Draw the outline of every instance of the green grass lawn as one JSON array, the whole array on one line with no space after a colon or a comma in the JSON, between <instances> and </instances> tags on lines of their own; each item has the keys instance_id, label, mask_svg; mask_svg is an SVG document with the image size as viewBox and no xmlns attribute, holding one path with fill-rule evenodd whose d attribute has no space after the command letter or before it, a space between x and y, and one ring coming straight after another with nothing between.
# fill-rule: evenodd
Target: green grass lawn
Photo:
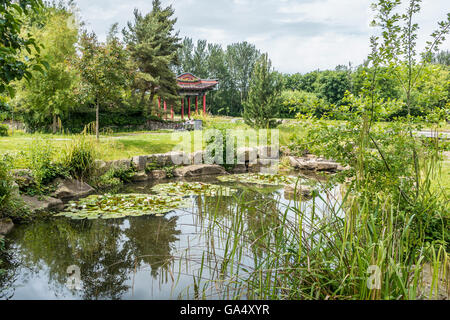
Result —
<instances>
[{"instance_id":1,"label":"green grass lawn","mask_svg":"<svg viewBox=\"0 0 450 320\"><path fill-rule=\"evenodd\" d=\"M177 149L182 141L189 142L189 135L193 138L194 132L183 132L156 131L152 132L118 132L106 135L101 135L98 145L99 158L103 160L113 160L130 158L134 156L169 152ZM0 154L9 153L27 152L34 143L36 139L43 139L47 140L54 146L56 151L60 150L70 143L77 136L68 134L26 134L17 130L13 135L6 137L0 137ZM228 129L245 130L250 128L241 121L236 122L232 122L230 118L218 117L209 118L205 119L204 129ZM280 144L287 145L293 136L300 136L305 134L305 130L300 127L293 125L279 126ZM198 145L194 146L193 141L195 139L190 139L191 143L191 148L184 146L184 150L192 152L203 149L205 145Z\"/></svg>"}]
</instances>

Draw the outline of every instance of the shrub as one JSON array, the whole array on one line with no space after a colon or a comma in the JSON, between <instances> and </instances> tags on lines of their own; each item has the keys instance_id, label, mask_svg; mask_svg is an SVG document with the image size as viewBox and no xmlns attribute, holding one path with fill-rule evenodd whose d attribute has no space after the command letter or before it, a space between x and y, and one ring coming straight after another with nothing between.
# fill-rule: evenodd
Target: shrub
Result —
<instances>
[{"instance_id":1,"label":"shrub","mask_svg":"<svg viewBox=\"0 0 450 320\"><path fill-rule=\"evenodd\" d=\"M161 170L165 171L166 175L167 178L171 178L174 177L174 171L178 166L172 165L174 166L167 166L156 163L149 163L146 165L145 172L148 173L149 173L154 170Z\"/></svg>"},{"instance_id":2,"label":"shrub","mask_svg":"<svg viewBox=\"0 0 450 320\"><path fill-rule=\"evenodd\" d=\"M40 191L45 191L45 186L47 186L57 178L60 177L68 177L68 172L62 164L54 162L55 151L53 146L49 140L39 139L35 139L30 146L27 160L28 166L32 171L34 177Z\"/></svg>"},{"instance_id":3,"label":"shrub","mask_svg":"<svg viewBox=\"0 0 450 320\"><path fill-rule=\"evenodd\" d=\"M0 124L0 136L8 136L8 126L6 125Z\"/></svg>"},{"instance_id":4,"label":"shrub","mask_svg":"<svg viewBox=\"0 0 450 320\"><path fill-rule=\"evenodd\" d=\"M96 184L98 189L110 189L117 188L123 185L123 182L118 178L114 176L114 171L112 169L97 179Z\"/></svg>"},{"instance_id":5,"label":"shrub","mask_svg":"<svg viewBox=\"0 0 450 320\"><path fill-rule=\"evenodd\" d=\"M13 179L10 173L11 165L11 159L7 154L0 160L0 216L3 211L7 208L10 202L13 192L13 186L12 188Z\"/></svg>"},{"instance_id":6,"label":"shrub","mask_svg":"<svg viewBox=\"0 0 450 320\"><path fill-rule=\"evenodd\" d=\"M3 155L0 159L0 218L5 217L9 217L14 219L12 220L21 220L26 219L29 212L22 202L17 196L17 186L14 185L14 179L11 173L12 163L12 158L8 155Z\"/></svg>"},{"instance_id":7,"label":"shrub","mask_svg":"<svg viewBox=\"0 0 450 320\"><path fill-rule=\"evenodd\" d=\"M121 167L115 167L111 168L103 175L97 179L96 184L98 189L112 189L117 188L121 186L125 183L131 182L136 170L132 167L119 166Z\"/></svg>"},{"instance_id":8,"label":"shrub","mask_svg":"<svg viewBox=\"0 0 450 320\"><path fill-rule=\"evenodd\" d=\"M85 135L79 135L71 141L71 143L64 149L62 157L62 164L66 167L68 171L74 178L82 180L87 178L91 176L95 169L95 159L97 158L97 154L95 141L91 138Z\"/></svg>"}]
</instances>

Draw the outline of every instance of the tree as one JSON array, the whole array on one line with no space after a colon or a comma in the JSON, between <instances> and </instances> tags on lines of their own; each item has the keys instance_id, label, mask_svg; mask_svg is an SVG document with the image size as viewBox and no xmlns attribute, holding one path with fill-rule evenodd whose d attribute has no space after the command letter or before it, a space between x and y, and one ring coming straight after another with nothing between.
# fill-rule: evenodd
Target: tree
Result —
<instances>
[{"instance_id":1,"label":"tree","mask_svg":"<svg viewBox=\"0 0 450 320\"><path fill-rule=\"evenodd\" d=\"M317 80L316 85L316 92L319 97L325 99L328 103L332 104L339 105L344 97L346 91L350 91L351 87L351 82L348 76L347 72L341 71L325 71L320 74Z\"/></svg>"},{"instance_id":2,"label":"tree","mask_svg":"<svg viewBox=\"0 0 450 320\"><path fill-rule=\"evenodd\" d=\"M136 9L134 13L134 23L128 22L128 29L123 29L123 34L132 58L135 64L136 75L134 89L141 93L141 100L145 103L147 94L149 95L148 102L148 114L151 114L154 98L156 94L163 97L170 102L178 101L178 89L175 75L173 71L173 67L178 64L178 50L181 46L179 43L178 32L174 33L174 26L177 20L176 18L171 18L174 13L174 9L170 6L163 9L159 0L153 0L153 6L152 11L144 16Z\"/></svg>"},{"instance_id":3,"label":"tree","mask_svg":"<svg viewBox=\"0 0 450 320\"><path fill-rule=\"evenodd\" d=\"M240 103L242 104L247 98L251 76L252 76L253 68L256 61L260 56L260 52L256 48L255 46L247 42L243 42L230 45L227 48L227 61L231 76L232 76L240 93Z\"/></svg>"},{"instance_id":4,"label":"tree","mask_svg":"<svg viewBox=\"0 0 450 320\"><path fill-rule=\"evenodd\" d=\"M98 42L95 34L84 32L81 37L80 42L81 57L79 63L79 67L82 79L82 87L86 94L88 100L95 104L96 108L96 136L99 140L99 114L100 106L107 104L111 105L116 104L120 101L123 91L126 86L129 73L127 66L127 58L126 53L117 37L117 24L112 26L106 44Z\"/></svg>"},{"instance_id":5,"label":"tree","mask_svg":"<svg viewBox=\"0 0 450 320\"><path fill-rule=\"evenodd\" d=\"M272 119L278 115L280 107L280 99L283 83L282 78L280 74L272 70L271 62L266 53L259 58L255 64L249 90L248 98L244 103L244 119L247 124L253 127L260 128L269 128L272 124Z\"/></svg>"},{"instance_id":6,"label":"tree","mask_svg":"<svg viewBox=\"0 0 450 320\"><path fill-rule=\"evenodd\" d=\"M450 51L448 50L444 51L441 51L437 53L434 53L431 59L431 62L437 64L445 65L446 66L450 66Z\"/></svg>"},{"instance_id":7,"label":"tree","mask_svg":"<svg viewBox=\"0 0 450 320\"><path fill-rule=\"evenodd\" d=\"M4 0L0 2L0 15L1 19L0 28L0 94L7 90L12 98L14 95L14 89L9 85L12 81L24 79L30 80L32 76L30 69L43 71L40 65L42 62L39 58L40 48L34 38L28 34L25 38L23 35L24 18L34 13L38 13L42 5L42 1L38 0L20 0L18 1ZM32 49L36 50L34 55ZM45 62L44 66L49 66Z\"/></svg>"},{"instance_id":8,"label":"tree","mask_svg":"<svg viewBox=\"0 0 450 320\"><path fill-rule=\"evenodd\" d=\"M40 68L32 72L32 79L23 80L17 84L18 92L14 102L22 113L29 126L39 128L52 124L53 134L58 130L58 119L74 105L78 78L78 73L75 67L76 51L75 45L78 39L78 29L67 22L73 19L73 13L68 8L51 6L45 7L39 15L33 19L27 31L35 37L44 47L35 53L47 62L48 66L44 73Z\"/></svg>"}]
</instances>

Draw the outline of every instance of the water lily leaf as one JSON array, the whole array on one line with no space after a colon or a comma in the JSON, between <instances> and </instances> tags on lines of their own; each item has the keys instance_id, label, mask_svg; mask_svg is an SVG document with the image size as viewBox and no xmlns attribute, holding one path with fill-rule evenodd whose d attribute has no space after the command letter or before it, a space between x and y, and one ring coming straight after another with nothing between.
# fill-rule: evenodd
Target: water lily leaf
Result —
<instances>
[{"instance_id":1,"label":"water lily leaf","mask_svg":"<svg viewBox=\"0 0 450 320\"><path fill-rule=\"evenodd\" d=\"M287 176L279 174L250 173L246 173L244 174L229 175L223 176L219 176L217 179L222 182L237 182L251 184L264 185L281 186L286 185L295 184L299 178L294 176Z\"/></svg>"},{"instance_id":2,"label":"water lily leaf","mask_svg":"<svg viewBox=\"0 0 450 320\"><path fill-rule=\"evenodd\" d=\"M151 189L154 191L161 194L183 197L195 195L200 195L215 196L219 195L226 196L230 196L238 190L226 186L216 185L206 183L198 182L172 182L174 183L160 184L155 186Z\"/></svg>"},{"instance_id":3,"label":"water lily leaf","mask_svg":"<svg viewBox=\"0 0 450 320\"><path fill-rule=\"evenodd\" d=\"M107 194L105 195L93 195L78 201L71 201L68 206L65 212L60 213L54 216L64 216L75 220L88 219L117 219L129 216L137 216L161 214L165 214L175 209L187 207L190 205L188 200L175 196L169 196L161 194L156 195L138 194L114 195Z\"/></svg>"}]
</instances>

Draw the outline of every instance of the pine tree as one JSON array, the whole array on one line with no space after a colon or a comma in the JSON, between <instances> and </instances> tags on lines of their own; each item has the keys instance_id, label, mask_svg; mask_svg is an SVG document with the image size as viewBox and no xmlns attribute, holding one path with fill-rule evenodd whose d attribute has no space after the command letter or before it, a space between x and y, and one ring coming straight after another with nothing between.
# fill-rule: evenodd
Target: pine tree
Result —
<instances>
[{"instance_id":1,"label":"pine tree","mask_svg":"<svg viewBox=\"0 0 450 320\"><path fill-rule=\"evenodd\" d=\"M147 106L147 113L151 114L154 98L156 93L170 103L178 102L178 89L175 75L173 71L173 67L178 64L178 49L181 47L178 32L174 33L174 26L177 20L176 18L171 18L175 12L171 6L162 9L160 0L153 0L153 6L152 11L144 16L136 9L134 13L134 23L128 22L128 29L123 30L124 37L134 62L136 71L134 88L141 96L142 103Z\"/></svg>"},{"instance_id":2,"label":"pine tree","mask_svg":"<svg viewBox=\"0 0 450 320\"><path fill-rule=\"evenodd\" d=\"M253 127L260 128L270 128L273 124L273 119L278 115L280 107L279 99L280 99L282 88L282 78L280 74L272 70L271 62L266 53L259 58L255 64L250 85L248 97L244 104L244 119L247 124Z\"/></svg>"}]
</instances>

